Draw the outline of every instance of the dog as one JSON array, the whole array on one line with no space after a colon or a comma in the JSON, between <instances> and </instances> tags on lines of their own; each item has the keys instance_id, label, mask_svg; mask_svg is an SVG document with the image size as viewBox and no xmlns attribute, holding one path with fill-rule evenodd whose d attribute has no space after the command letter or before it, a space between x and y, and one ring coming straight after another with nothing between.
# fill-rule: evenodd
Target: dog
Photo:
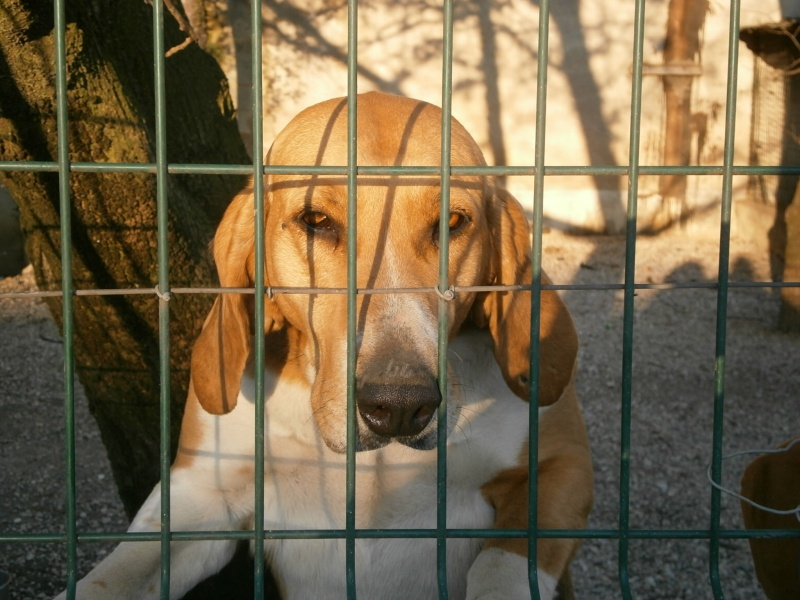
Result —
<instances>
[{"instance_id":1,"label":"dog","mask_svg":"<svg viewBox=\"0 0 800 600\"><path fill-rule=\"evenodd\" d=\"M452 175L449 216L449 281L457 289L447 304L448 345L446 411L440 411L441 395L437 380L438 272L441 185L438 175L359 175L357 181L357 287L403 292L358 294L356 310L356 527L377 529L436 528L438 419L445 413L447 437L447 528L519 529L527 527L531 290L469 290L478 286L531 284L530 228L521 205L489 176ZM264 331L254 332L254 295L241 293L220 293L193 348L190 386L177 453L170 475L172 531L252 529L254 517L254 335L265 336L264 524L266 529L341 529L345 528L347 296L312 292L267 294L264 310ZM588 439L575 392L578 337L567 307L552 289L540 293L538 526L543 529L585 528L592 502L593 478ZM347 181L345 176L269 174L265 179L265 280L271 288L344 288L347 284ZM357 96L357 149L359 166L440 166L442 110L417 100L374 92ZM355 549L356 591L360 599L437 598L436 539L359 538ZM450 598L530 598L526 538L448 539L447 580ZM264 552L284 599L346 598L344 539L267 539ZM347 161L347 101L335 98L304 110L278 135L266 158L267 165L344 165ZM160 543L124 542L78 583L78 598L158 598ZM221 285L230 289L255 286L254 202L252 186L234 198L219 226L212 245ZM170 596L176 598L222 568L234 553L236 541L209 540L172 542ZM544 538L537 541L538 586L542 599L554 598L559 581L568 582L568 566L579 545L578 539ZM485 166L480 148L460 123L452 119L452 165ZM156 487L133 520L130 532L160 531L160 485Z\"/></svg>"},{"instance_id":2,"label":"dog","mask_svg":"<svg viewBox=\"0 0 800 600\"><path fill-rule=\"evenodd\" d=\"M800 507L800 438L794 438L778 446L785 451L765 453L754 460L746 467L741 480L741 495L756 503L776 510L787 511ZM800 542L797 538L773 539L750 538L749 543L757 577L767 597L771 600L791 600L800 598ZM745 501L740 502L743 518L746 529L800 529L800 509L793 514L775 514L760 509Z\"/></svg>"}]
</instances>

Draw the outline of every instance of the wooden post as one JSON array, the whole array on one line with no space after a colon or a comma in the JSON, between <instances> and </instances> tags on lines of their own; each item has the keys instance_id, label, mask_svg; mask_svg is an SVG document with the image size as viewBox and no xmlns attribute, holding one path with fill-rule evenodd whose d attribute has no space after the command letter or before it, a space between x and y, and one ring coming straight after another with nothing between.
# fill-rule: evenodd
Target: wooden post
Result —
<instances>
[{"instance_id":1,"label":"wooden post","mask_svg":"<svg viewBox=\"0 0 800 600\"><path fill-rule=\"evenodd\" d=\"M793 200L785 210L785 258L782 278L783 282L800 282L800 185L798 185ZM779 318L779 326L782 330L800 333L800 287L787 287L780 290L781 304Z\"/></svg>"},{"instance_id":2,"label":"wooden post","mask_svg":"<svg viewBox=\"0 0 800 600\"><path fill-rule=\"evenodd\" d=\"M663 159L666 166L686 166L690 164L691 150L692 120L691 107L692 75L669 73L663 79L665 94L666 112L665 138ZM689 66L694 64L701 48L700 36L708 6L708 0L670 0L668 11L664 64L671 66ZM661 175L659 183L659 190L667 211L671 205L684 206L685 200L687 179L686 175Z\"/></svg>"}]
</instances>

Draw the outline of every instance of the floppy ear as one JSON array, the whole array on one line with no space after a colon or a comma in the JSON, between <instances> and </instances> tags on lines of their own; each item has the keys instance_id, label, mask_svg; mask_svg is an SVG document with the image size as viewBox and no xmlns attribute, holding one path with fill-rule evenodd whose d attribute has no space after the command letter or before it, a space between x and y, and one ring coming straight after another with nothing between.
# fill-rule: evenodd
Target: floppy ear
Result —
<instances>
[{"instance_id":1,"label":"floppy ear","mask_svg":"<svg viewBox=\"0 0 800 600\"><path fill-rule=\"evenodd\" d=\"M253 347L254 296L250 294L222 293L216 299L193 348L191 364L191 387L203 408L211 414L226 414L236 406L241 380ZM235 197L225 213L214 238L213 250L221 287L245 288L254 286L255 257L254 252L255 242L253 189L251 184ZM266 300L265 315L265 331L282 327L282 317L270 300Z\"/></svg>"},{"instance_id":2,"label":"floppy ear","mask_svg":"<svg viewBox=\"0 0 800 600\"><path fill-rule=\"evenodd\" d=\"M473 319L478 326L488 328L493 340L495 357L511 390L525 401L529 400L531 303L531 294L527 291L500 291L487 293L477 298L473 310ZM530 231L527 219L522 208L514 197L503 188L494 188L488 201L487 211L492 244L492 255L490 259L490 285L530 285L532 281ZM545 290L541 292L539 367L539 406L547 406L557 401L570 381L577 358L578 343L576 330L566 307L555 291ZM550 280L543 273L542 284L550 284Z\"/></svg>"}]
</instances>

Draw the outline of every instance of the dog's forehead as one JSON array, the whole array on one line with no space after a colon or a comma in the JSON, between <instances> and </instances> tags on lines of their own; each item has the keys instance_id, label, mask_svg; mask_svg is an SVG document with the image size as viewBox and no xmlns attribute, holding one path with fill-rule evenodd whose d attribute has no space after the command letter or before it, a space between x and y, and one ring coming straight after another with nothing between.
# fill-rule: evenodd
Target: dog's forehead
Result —
<instances>
[{"instance_id":1,"label":"dog's forehead","mask_svg":"<svg viewBox=\"0 0 800 600\"><path fill-rule=\"evenodd\" d=\"M357 144L359 165L392 166L412 165L421 166L438 166L441 161L441 136L442 114L439 108L422 101L375 92L371 92L357 97ZM303 111L291 121L277 137L268 155L267 162L274 165L306 165L339 166L347 163L347 100L342 98L330 100L313 106ZM452 125L451 163L457 165L484 165L485 161L477 144L463 127L453 118Z\"/></svg>"}]
</instances>

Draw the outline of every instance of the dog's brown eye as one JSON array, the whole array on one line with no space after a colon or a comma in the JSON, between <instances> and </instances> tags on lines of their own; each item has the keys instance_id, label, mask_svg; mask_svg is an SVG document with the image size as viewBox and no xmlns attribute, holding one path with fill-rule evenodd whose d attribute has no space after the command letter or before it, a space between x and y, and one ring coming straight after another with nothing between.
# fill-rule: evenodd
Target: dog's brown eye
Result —
<instances>
[{"instance_id":1,"label":"dog's brown eye","mask_svg":"<svg viewBox=\"0 0 800 600\"><path fill-rule=\"evenodd\" d=\"M316 230L327 230L331 229L333 225L331 219L323 213L314 211L310 211L303 214L301 218L304 223L311 229Z\"/></svg>"},{"instance_id":2,"label":"dog's brown eye","mask_svg":"<svg viewBox=\"0 0 800 600\"><path fill-rule=\"evenodd\" d=\"M451 232L458 228L465 222L466 218L463 214L455 212L451 212L449 218L448 223L449 229Z\"/></svg>"},{"instance_id":3,"label":"dog's brown eye","mask_svg":"<svg viewBox=\"0 0 800 600\"><path fill-rule=\"evenodd\" d=\"M448 219L448 227L451 235L456 234L468 221L468 217L462 213L456 212L451 212ZM432 235L434 244L438 245L439 239L440 222L438 220L434 225Z\"/></svg>"}]
</instances>

